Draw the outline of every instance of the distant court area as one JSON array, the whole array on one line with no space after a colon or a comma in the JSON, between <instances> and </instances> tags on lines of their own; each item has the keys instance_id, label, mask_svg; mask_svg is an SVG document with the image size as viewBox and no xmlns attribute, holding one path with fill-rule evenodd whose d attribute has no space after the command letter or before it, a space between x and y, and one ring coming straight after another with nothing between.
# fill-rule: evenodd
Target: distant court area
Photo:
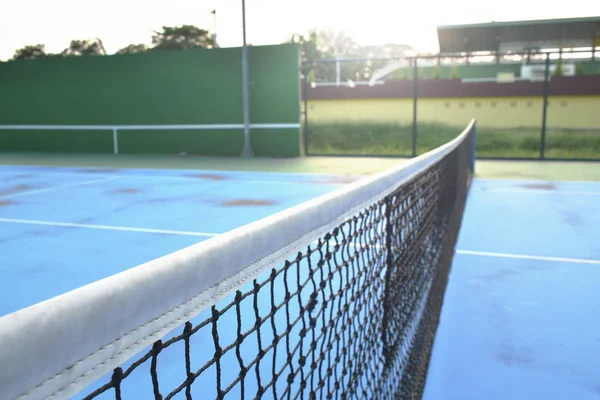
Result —
<instances>
[{"instance_id":1,"label":"distant court area","mask_svg":"<svg viewBox=\"0 0 600 400\"><path fill-rule=\"evenodd\" d=\"M600 182L555 182L544 180L495 180L477 179L471 187L434 346L424 398L428 400L572 399L587 400L600 398L600 376L598 370L600 355L600 292L597 287L600 279ZM597 169L597 165L589 164L590 169Z\"/></svg>"}]
</instances>

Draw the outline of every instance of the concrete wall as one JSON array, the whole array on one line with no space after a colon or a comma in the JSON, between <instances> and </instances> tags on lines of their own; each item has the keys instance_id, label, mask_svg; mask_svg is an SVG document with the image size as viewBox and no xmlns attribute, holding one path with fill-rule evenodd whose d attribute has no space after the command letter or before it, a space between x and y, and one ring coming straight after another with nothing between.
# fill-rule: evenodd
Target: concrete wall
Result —
<instances>
[{"instance_id":1,"label":"concrete wall","mask_svg":"<svg viewBox=\"0 0 600 400\"><path fill-rule=\"evenodd\" d=\"M418 99L418 121L423 122L436 122L459 126L472 118L477 118L479 126L506 127L534 127L541 126L542 117L543 99L539 97L505 97L499 98L484 97L480 98L468 98ZM309 122L331 122L342 121L365 122L392 122L405 124L412 123L413 113L413 99L341 99L337 100L309 100L308 105ZM552 96L549 101L547 125L552 127L571 128L600 129L600 95L598 96Z\"/></svg>"}]
</instances>

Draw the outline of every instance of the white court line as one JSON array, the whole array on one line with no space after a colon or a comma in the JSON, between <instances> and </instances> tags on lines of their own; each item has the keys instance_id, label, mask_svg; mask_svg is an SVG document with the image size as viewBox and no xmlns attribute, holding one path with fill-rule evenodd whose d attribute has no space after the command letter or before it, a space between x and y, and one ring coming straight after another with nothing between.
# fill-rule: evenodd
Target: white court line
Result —
<instances>
[{"instance_id":1,"label":"white court line","mask_svg":"<svg viewBox=\"0 0 600 400\"><path fill-rule=\"evenodd\" d=\"M590 264L600 265L600 260L582 259L556 257L525 255L505 253L484 252L478 251L461 250L457 250L456 253L458 254L462 254L480 256L502 258L521 259L538 260L542 261L563 262L573 263Z\"/></svg>"},{"instance_id":2,"label":"white court line","mask_svg":"<svg viewBox=\"0 0 600 400\"><path fill-rule=\"evenodd\" d=\"M517 179L495 178L475 178L474 181L481 182L490 182L495 184L499 182L508 182L516 184L549 184L572 185L589 185L593 186L600 185L600 181L576 180L555 180L533 179Z\"/></svg>"},{"instance_id":3,"label":"white court line","mask_svg":"<svg viewBox=\"0 0 600 400\"><path fill-rule=\"evenodd\" d=\"M0 199L8 199L12 198L25 196L32 195L70 188L87 185L119 179L121 177L116 176L93 180L80 182L58 186L40 189L25 191L15 193L2 196L0 196Z\"/></svg>"},{"instance_id":4,"label":"white court line","mask_svg":"<svg viewBox=\"0 0 600 400\"><path fill-rule=\"evenodd\" d=\"M123 174L116 175L108 173L105 174L99 173L95 176L101 176L107 180L116 179L125 179L129 178L134 179L162 180L167 181L187 181L223 183L247 183L252 184L295 185L300 183L315 184L346 185L354 182L364 177L363 176L335 175L315 174L314 180L301 179L295 180L293 175L298 175L300 174L293 174L287 179L276 180L246 179L233 176L225 176L222 180L217 179L213 180L206 178L190 176L171 176L149 175ZM62 176L81 176L81 173L75 172L58 172L56 173L43 173L43 175ZM200 170L194 173L192 169L188 174L196 174L216 175L220 172L204 172ZM337 179L348 179L348 181L332 182L324 182L319 180L324 178ZM310 177L307 175L299 175L305 178Z\"/></svg>"},{"instance_id":5,"label":"white court line","mask_svg":"<svg viewBox=\"0 0 600 400\"><path fill-rule=\"evenodd\" d=\"M556 194L577 195L581 195L600 196L600 191L578 191L564 190L534 189L530 189L526 190L522 189L494 189L476 188L475 190L481 192L493 192L516 193L539 194Z\"/></svg>"},{"instance_id":6,"label":"white court line","mask_svg":"<svg viewBox=\"0 0 600 400\"><path fill-rule=\"evenodd\" d=\"M185 236L208 237L214 237L220 234L214 233L188 231L170 230L128 227L104 225L84 224L47 221L4 218L0 218L0 222L9 223L39 225L76 228L98 229L103 230L122 231L163 234ZM462 250L456 250L457 254L473 255L478 256L501 258L518 259L525 259L542 261L561 262L587 264L600 265L600 260L583 259L556 257L540 256L489 252ZM361 247L356 243L349 243L350 247ZM378 245L368 246L379 249L383 246ZM314 240L313 245L319 242Z\"/></svg>"},{"instance_id":7,"label":"white court line","mask_svg":"<svg viewBox=\"0 0 600 400\"><path fill-rule=\"evenodd\" d=\"M23 224L39 225L63 227L78 228L98 229L102 230L123 231L165 234L187 236L210 237L219 236L215 233L210 233L186 231L171 230L153 229L105 225L84 224L35 220L18 219L6 218L0 218L0 222L8 223Z\"/></svg>"}]
</instances>

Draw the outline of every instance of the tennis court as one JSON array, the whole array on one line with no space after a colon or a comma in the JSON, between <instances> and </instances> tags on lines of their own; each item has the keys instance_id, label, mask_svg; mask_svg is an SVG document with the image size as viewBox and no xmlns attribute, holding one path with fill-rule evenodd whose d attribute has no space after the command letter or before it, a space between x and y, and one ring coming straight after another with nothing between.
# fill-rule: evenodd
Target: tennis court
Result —
<instances>
[{"instance_id":1,"label":"tennis court","mask_svg":"<svg viewBox=\"0 0 600 400\"><path fill-rule=\"evenodd\" d=\"M595 289L600 278L600 205L600 183L472 178L473 125L458 138L434 152L369 177L288 173L13 166L0 167L2 181L0 203L0 251L10 257L3 267L1 316L69 291L66 295L0 320L6 328L0 357L16 367L0 377L13 393L25 393L22 398L132 399L143 398L411 398L454 399L598 398L596 359L600 358L597 315L600 297ZM24 331L34 339L23 340Z\"/></svg>"},{"instance_id":2,"label":"tennis court","mask_svg":"<svg viewBox=\"0 0 600 400\"><path fill-rule=\"evenodd\" d=\"M598 399L600 395L600 374L597 367L600 356L600 292L597 287L600 280L600 182L589 182L506 180L477 179L471 188L433 350L424 400L441 399ZM598 168L598 164L588 164L590 169Z\"/></svg>"},{"instance_id":3,"label":"tennis court","mask_svg":"<svg viewBox=\"0 0 600 400\"><path fill-rule=\"evenodd\" d=\"M0 166L0 253L4 255L0 284L0 316L10 313L207 239L316 197L354 180L354 178L312 174L241 173L217 171L177 171L138 169L74 168L23 166Z\"/></svg>"}]
</instances>

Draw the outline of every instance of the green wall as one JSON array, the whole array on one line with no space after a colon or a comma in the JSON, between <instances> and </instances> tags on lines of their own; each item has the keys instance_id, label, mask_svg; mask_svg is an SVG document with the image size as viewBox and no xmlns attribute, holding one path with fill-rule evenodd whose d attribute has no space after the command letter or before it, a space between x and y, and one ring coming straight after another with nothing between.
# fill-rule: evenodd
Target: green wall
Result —
<instances>
[{"instance_id":1,"label":"green wall","mask_svg":"<svg viewBox=\"0 0 600 400\"><path fill-rule=\"evenodd\" d=\"M241 68L241 48L181 50L179 51L154 51L130 55L74 57L56 57L37 60L0 63L0 125L162 125L243 123ZM253 46L249 48L250 101L251 123L300 123L299 50L296 44L269 46ZM243 146L243 129L230 130L164 131L119 131L119 150L125 153L167 153L184 151L192 154L239 155ZM43 151L112 152L112 131L4 131L0 130L0 151ZM258 129L252 140L257 146L256 155L298 156L301 152L300 128L288 129L274 129L266 134Z\"/></svg>"}]
</instances>

